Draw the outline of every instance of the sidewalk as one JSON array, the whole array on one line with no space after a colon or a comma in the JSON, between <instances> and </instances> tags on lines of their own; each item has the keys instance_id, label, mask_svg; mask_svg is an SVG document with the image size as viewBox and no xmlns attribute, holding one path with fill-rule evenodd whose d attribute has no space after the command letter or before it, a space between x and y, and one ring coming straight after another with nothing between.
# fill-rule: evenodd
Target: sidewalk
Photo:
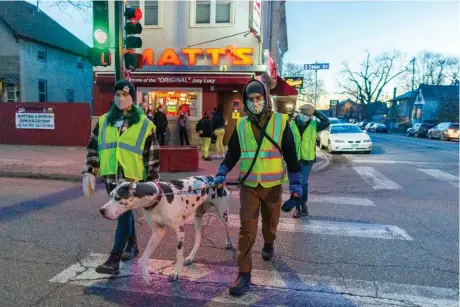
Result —
<instances>
[{"instance_id":1,"label":"sidewalk","mask_svg":"<svg viewBox=\"0 0 460 307\"><path fill-rule=\"evenodd\" d=\"M81 172L85 161L86 151L86 147L68 147L46 146L6 145L1 144L0 147L0 177L11 177L54 180L77 181L81 181ZM161 179L165 181L179 178L183 178L199 174L204 175L214 175L223 159L208 161L199 160L199 172L173 173L160 173ZM328 157L320 151L317 151L317 163L313 166L313 171L321 170L326 167L329 163ZM228 176L228 181L236 181L240 169L237 165Z\"/></svg>"}]
</instances>

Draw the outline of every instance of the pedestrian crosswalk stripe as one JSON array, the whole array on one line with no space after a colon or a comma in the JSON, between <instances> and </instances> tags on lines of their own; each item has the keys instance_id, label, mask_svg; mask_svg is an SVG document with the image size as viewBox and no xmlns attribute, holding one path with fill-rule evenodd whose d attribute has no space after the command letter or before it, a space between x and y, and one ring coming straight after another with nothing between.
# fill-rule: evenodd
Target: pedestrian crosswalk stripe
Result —
<instances>
[{"instance_id":1,"label":"pedestrian crosswalk stripe","mask_svg":"<svg viewBox=\"0 0 460 307\"><path fill-rule=\"evenodd\" d=\"M251 273L251 291L239 298L233 298L226 293L226 286L235 279L237 268L225 265L210 265L197 263L184 268L179 285L171 284L166 277L173 269L173 260L149 259L149 268L153 278L151 285L147 285L143 282L138 265L135 260L122 263L119 276L112 276L95 273L95 267L105 261L109 255L92 253L87 258L83 259L67 268L52 278L49 282L137 293L148 294L155 296L178 297L185 299L207 301L209 306L218 303L237 304L244 305L273 306L274 301L280 305L290 305L289 302L304 302L308 299L321 299L326 305L335 306L339 303L344 302L339 306L361 306L393 304L399 306L438 306L449 307L458 306L458 293L455 289L394 283L388 282L359 280L347 278L311 275L289 271L269 270L253 269Z\"/></svg>"},{"instance_id":2,"label":"pedestrian crosswalk stripe","mask_svg":"<svg viewBox=\"0 0 460 307\"><path fill-rule=\"evenodd\" d=\"M398 164L419 165L459 165L459 163L451 162L435 162L419 161L415 161L393 160L388 160L366 159L359 159L352 155L342 155L346 157L350 160L350 162L358 164Z\"/></svg>"},{"instance_id":3,"label":"pedestrian crosswalk stripe","mask_svg":"<svg viewBox=\"0 0 460 307\"><path fill-rule=\"evenodd\" d=\"M450 174L436 169L418 169L418 170L435 178L442 181L447 182L451 184L456 187L459 187L459 177Z\"/></svg>"},{"instance_id":4,"label":"pedestrian crosswalk stripe","mask_svg":"<svg viewBox=\"0 0 460 307\"><path fill-rule=\"evenodd\" d=\"M403 240L409 241L413 239L406 231L397 226L376 224L342 222L319 220L305 220L289 218L280 218L277 230L280 232L303 233L309 233L325 235L330 235L356 237L361 237L378 239ZM223 226L222 223L215 214L208 214L203 216L202 225ZM229 214L229 226L231 227L240 228L240 219L238 214ZM193 224L193 217L191 216L186 220L186 224ZM261 228L261 222L259 219L259 228Z\"/></svg>"},{"instance_id":5,"label":"pedestrian crosswalk stripe","mask_svg":"<svg viewBox=\"0 0 460 307\"><path fill-rule=\"evenodd\" d=\"M364 167L359 166L353 167L356 172L369 184L376 190L402 190L402 187L397 184L386 177L381 173L372 167Z\"/></svg>"},{"instance_id":6,"label":"pedestrian crosswalk stripe","mask_svg":"<svg viewBox=\"0 0 460 307\"><path fill-rule=\"evenodd\" d=\"M332 196L320 195L310 194L308 198L308 203L334 204L341 205L365 206L375 206L375 203L371 200L367 198L351 197ZM284 202L290 198L290 192L283 192L282 199ZM239 197L239 191L232 191L231 194L232 197L238 199Z\"/></svg>"}]
</instances>

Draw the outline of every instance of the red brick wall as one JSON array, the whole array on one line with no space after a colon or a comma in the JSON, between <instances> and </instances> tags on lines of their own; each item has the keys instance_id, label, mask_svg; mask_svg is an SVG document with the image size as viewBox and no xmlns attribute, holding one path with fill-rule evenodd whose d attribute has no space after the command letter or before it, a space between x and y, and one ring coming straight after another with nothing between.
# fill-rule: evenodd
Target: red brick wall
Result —
<instances>
[{"instance_id":1,"label":"red brick wall","mask_svg":"<svg viewBox=\"0 0 460 307\"><path fill-rule=\"evenodd\" d=\"M87 146L91 131L90 105L87 103L1 103L2 113L2 117L0 123L0 144L33 145L77 146ZM15 116L17 107L27 108L28 107L53 108L55 116L55 130L33 129L16 129Z\"/></svg>"}]
</instances>

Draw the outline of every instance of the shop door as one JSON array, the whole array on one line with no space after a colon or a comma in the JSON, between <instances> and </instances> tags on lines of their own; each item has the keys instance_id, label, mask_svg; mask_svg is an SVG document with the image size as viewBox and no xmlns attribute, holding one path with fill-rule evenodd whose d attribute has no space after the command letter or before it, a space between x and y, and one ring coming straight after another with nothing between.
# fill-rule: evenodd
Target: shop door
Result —
<instances>
[{"instance_id":1,"label":"shop door","mask_svg":"<svg viewBox=\"0 0 460 307\"><path fill-rule=\"evenodd\" d=\"M219 92L218 103L218 107L221 111L223 115L224 119L225 134L224 139L224 144L227 145L233 132L235 128L237 119L232 118L233 106L233 100L239 100L240 110L238 110L241 117L245 116L243 109L242 101L242 97L240 93L228 92Z\"/></svg>"}]
</instances>

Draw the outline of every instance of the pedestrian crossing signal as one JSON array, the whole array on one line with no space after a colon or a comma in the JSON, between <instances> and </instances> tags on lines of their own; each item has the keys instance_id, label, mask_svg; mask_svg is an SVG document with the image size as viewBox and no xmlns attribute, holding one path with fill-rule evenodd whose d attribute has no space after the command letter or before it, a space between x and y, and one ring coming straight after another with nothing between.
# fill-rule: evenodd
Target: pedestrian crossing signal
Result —
<instances>
[{"instance_id":1,"label":"pedestrian crossing signal","mask_svg":"<svg viewBox=\"0 0 460 307\"><path fill-rule=\"evenodd\" d=\"M94 47L96 48L89 48L88 51L88 58L90 62L93 66L104 66L102 67L110 66L112 58L111 57L111 53L109 49L99 48Z\"/></svg>"}]
</instances>

